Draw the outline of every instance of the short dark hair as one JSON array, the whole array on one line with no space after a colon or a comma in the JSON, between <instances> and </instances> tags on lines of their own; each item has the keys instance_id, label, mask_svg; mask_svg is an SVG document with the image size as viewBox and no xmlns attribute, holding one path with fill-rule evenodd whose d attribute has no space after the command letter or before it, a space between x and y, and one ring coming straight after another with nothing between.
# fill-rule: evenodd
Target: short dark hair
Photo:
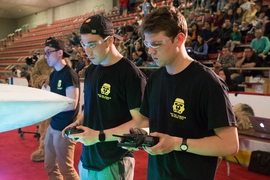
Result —
<instances>
[{"instance_id":1,"label":"short dark hair","mask_svg":"<svg viewBox=\"0 0 270 180\"><path fill-rule=\"evenodd\" d=\"M231 51L229 46L226 45L221 48L223 49L229 49L227 50Z\"/></svg>"},{"instance_id":2,"label":"short dark hair","mask_svg":"<svg viewBox=\"0 0 270 180\"><path fill-rule=\"evenodd\" d=\"M243 49L247 49L251 50L252 53L253 51L254 50L250 47L246 47Z\"/></svg>"},{"instance_id":3,"label":"short dark hair","mask_svg":"<svg viewBox=\"0 0 270 180\"><path fill-rule=\"evenodd\" d=\"M233 24L233 27L237 27L239 30L239 25L237 24Z\"/></svg>"},{"instance_id":4,"label":"short dark hair","mask_svg":"<svg viewBox=\"0 0 270 180\"><path fill-rule=\"evenodd\" d=\"M164 31L166 36L167 36L173 39L180 33L182 32L187 37L188 28L187 25L185 18L177 9L170 7L160 7L147 14L140 28L141 35L145 32L154 33L158 33L162 31Z\"/></svg>"}]
</instances>

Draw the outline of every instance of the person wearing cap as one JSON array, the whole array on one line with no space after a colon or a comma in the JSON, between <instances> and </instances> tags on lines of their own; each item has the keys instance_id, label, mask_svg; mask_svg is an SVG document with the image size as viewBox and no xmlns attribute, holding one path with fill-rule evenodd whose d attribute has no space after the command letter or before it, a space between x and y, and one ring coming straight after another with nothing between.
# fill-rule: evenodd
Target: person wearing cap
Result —
<instances>
[{"instance_id":1,"label":"person wearing cap","mask_svg":"<svg viewBox=\"0 0 270 180\"><path fill-rule=\"evenodd\" d=\"M83 133L74 134L69 136L77 139L77 141L83 143L82 154L80 159L79 168L80 177L82 180L95 179L102 179L106 180L121 179L132 180L134 176L134 167L135 163L132 151L129 151L117 146L119 139L112 134L121 135L129 133L129 127L137 127L137 119L146 81L144 74L138 69L132 61L124 57L117 50L114 44L114 37L118 39L123 39L114 33L114 28L112 22L105 17L99 15L95 15L86 19L80 27L81 40L81 44L85 52L92 64L85 70L84 87L84 110L76 121L67 127L75 127L84 131Z\"/></svg>"},{"instance_id":2,"label":"person wearing cap","mask_svg":"<svg viewBox=\"0 0 270 180\"><path fill-rule=\"evenodd\" d=\"M75 100L75 103L61 112L55 115L51 119L50 124L47 129L45 138L44 143L45 155L45 159L44 164L48 175L48 179L53 180L60 180L64 179L71 180L79 180L80 178L73 165L74 163L74 153L76 141L72 140L67 137L62 137L61 131L75 120L79 111L79 99L80 85L79 78L75 71L71 67L67 65L64 59L65 58L70 56L67 52L63 41L52 37L49 37L45 42L44 55L47 62L50 67L54 67L54 71L50 74L49 81L45 83L50 87L50 91L70 98Z\"/></svg>"}]
</instances>

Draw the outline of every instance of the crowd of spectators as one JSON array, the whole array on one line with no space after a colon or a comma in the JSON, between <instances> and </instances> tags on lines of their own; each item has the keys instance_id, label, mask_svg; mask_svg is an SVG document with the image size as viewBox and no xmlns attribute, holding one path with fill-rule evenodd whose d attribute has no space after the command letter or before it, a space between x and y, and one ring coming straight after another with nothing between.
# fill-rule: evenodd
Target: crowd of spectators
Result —
<instances>
[{"instance_id":1,"label":"crowd of spectators","mask_svg":"<svg viewBox=\"0 0 270 180\"><path fill-rule=\"evenodd\" d=\"M117 27L117 33L126 38L117 44L119 52L134 62L137 66L141 66L149 64L153 65L151 58L148 56L147 51L143 43L143 39L138 31L138 29L146 14L161 6L169 6L181 9L186 16L187 23L189 28L188 35L186 42L187 51L192 58L199 61L209 59L209 53L219 54L216 63L212 65L217 74L222 69L226 69L232 67L246 67L245 64L250 64L249 59L254 59L255 55L255 63L246 66L249 67L255 67L268 66L267 62L269 58L268 54L270 47L269 39L270 35L270 25L269 21L270 13L270 5L264 7L261 1L237 0L194 0L192 8L182 10L183 4L180 0L175 0L163 1L159 3L154 0L142 0L140 4L131 11L126 11L129 13L136 11L138 12L134 18L134 21L125 20L124 26ZM230 70L231 76L234 82L242 83L244 75L250 75L246 71ZM237 53L242 53L242 55L236 57L234 54L237 46ZM253 37L250 42L246 42L246 36ZM249 56L249 53L244 51L248 51L248 46L253 56ZM123 15L121 4L120 2L120 15ZM261 72L255 76L264 76ZM129 7L129 3L134 1L127 1ZM241 48L242 44L246 45ZM124 14L124 17L128 16Z\"/></svg>"},{"instance_id":2,"label":"crowd of spectators","mask_svg":"<svg viewBox=\"0 0 270 180\"><path fill-rule=\"evenodd\" d=\"M203 44L198 40L203 38L205 45L202 47L208 47L208 54L211 53L218 54L216 61L213 65L214 70L218 73L222 69L226 71L231 67L244 68L252 68L269 66L270 55L269 57L270 44L269 40L270 34L270 25L269 21L270 15L270 4L265 4L261 1L245 0L195 0L193 3L193 8L186 19L189 26L189 36L186 43L188 52L195 60L205 60L205 56L198 57L197 53L195 49L198 44ZM240 83L244 82L246 76L269 77L269 73L265 73L261 70L229 70L233 82ZM234 54L238 54L242 53L236 57ZM201 35L202 38L195 38ZM192 48L192 49L187 45L188 43Z\"/></svg>"},{"instance_id":3,"label":"crowd of spectators","mask_svg":"<svg viewBox=\"0 0 270 180\"><path fill-rule=\"evenodd\" d=\"M267 62L270 58L268 54L270 47L269 39L270 35L270 4L264 7L261 1L237 0L193 0L191 8L183 10L183 3L179 0L170 0L159 3L154 0L142 0L138 6L134 6L136 1L130 0L119 0L119 13L125 23L121 26L116 27L116 33L124 37L124 40L116 42L117 48L120 53L134 62L138 66L156 66L148 55L146 49L143 43L143 39L138 30L146 14L161 6L169 6L181 9L186 16L187 23L189 28L186 43L187 51L192 58L199 61L209 59L209 53L213 53L220 54L213 65L214 70L218 73L222 70L227 72L228 67L255 67L268 66ZM67 37L66 42L70 55L70 60L72 64L72 68L83 78L85 69L91 64L84 52L80 44L80 35L74 32ZM242 83L246 75L264 76L264 73L257 71L235 71L228 71L232 75L231 77L233 82ZM126 19L128 14L133 12L137 12L132 21ZM237 46L238 53L243 53L239 58L234 55ZM245 37L247 36L254 37L250 42L246 42ZM246 45L239 49L243 43Z\"/></svg>"}]
</instances>

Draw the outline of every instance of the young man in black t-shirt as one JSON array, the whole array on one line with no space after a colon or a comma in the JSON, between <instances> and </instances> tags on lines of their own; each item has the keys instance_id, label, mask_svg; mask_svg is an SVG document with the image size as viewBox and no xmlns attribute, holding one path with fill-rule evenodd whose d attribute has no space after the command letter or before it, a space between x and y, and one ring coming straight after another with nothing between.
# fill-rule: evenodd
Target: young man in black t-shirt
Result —
<instances>
[{"instance_id":1,"label":"young man in black t-shirt","mask_svg":"<svg viewBox=\"0 0 270 180\"><path fill-rule=\"evenodd\" d=\"M143 148L150 154L148 158L148 179L162 180L189 179L214 179L217 166L218 156L224 156L236 154L239 148L236 122L228 96L228 89L224 81L219 78L212 70L193 60L187 53L185 47L185 40L187 36L187 26L185 18L179 11L172 8L165 7L161 7L146 16L141 26L141 31L145 38L144 43L153 59L160 68L152 73L148 79L140 112L144 121L149 121L150 135L159 137L159 143L152 147Z\"/></svg>"},{"instance_id":2,"label":"young man in black t-shirt","mask_svg":"<svg viewBox=\"0 0 270 180\"><path fill-rule=\"evenodd\" d=\"M51 37L45 41L44 55L49 66L55 69L50 75L49 81L45 84L50 86L50 91L73 99L75 100L75 103L71 106L65 109L61 112L52 117L50 124L47 129L45 138L44 142L45 156L45 166L49 179L63 179L78 180L80 179L73 165L74 163L74 153L76 141L74 141L66 137L62 137L62 131L65 127L74 122L77 116L79 109L79 91L80 85L79 78L75 71L70 67L65 62L64 58L69 57L64 44L61 40Z\"/></svg>"},{"instance_id":3,"label":"young man in black t-shirt","mask_svg":"<svg viewBox=\"0 0 270 180\"><path fill-rule=\"evenodd\" d=\"M78 138L77 141L83 143L82 153L79 165L80 178L83 180L102 179L106 180L121 179L132 180L134 176L134 166L135 162L133 157L133 153L129 151L117 146L117 137L112 136L114 133L120 135L129 133L129 127L137 126L135 120L139 113L143 92L146 82L146 78L133 62L121 55L117 50L114 44L114 37L122 39L115 34L112 22L105 17L99 15L95 15L86 19L83 23L80 29L81 39L81 43L89 59L93 63L85 70L84 87L84 111L80 116L77 121L67 127L77 126L77 128L83 130L83 133L75 134L69 137Z\"/></svg>"}]
</instances>

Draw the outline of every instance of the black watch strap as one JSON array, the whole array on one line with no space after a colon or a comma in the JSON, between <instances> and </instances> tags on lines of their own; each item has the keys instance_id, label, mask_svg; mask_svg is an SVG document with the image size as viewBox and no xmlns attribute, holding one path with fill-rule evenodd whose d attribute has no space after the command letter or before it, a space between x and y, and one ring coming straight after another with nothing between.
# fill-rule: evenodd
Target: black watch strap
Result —
<instances>
[{"instance_id":1,"label":"black watch strap","mask_svg":"<svg viewBox=\"0 0 270 180\"><path fill-rule=\"evenodd\" d=\"M106 138L105 134L103 130L100 130L99 136L99 140L100 142L104 142Z\"/></svg>"},{"instance_id":2,"label":"black watch strap","mask_svg":"<svg viewBox=\"0 0 270 180\"><path fill-rule=\"evenodd\" d=\"M186 151L188 150L187 139L185 138L183 138L182 143L180 147L181 151L187 152Z\"/></svg>"}]
</instances>

